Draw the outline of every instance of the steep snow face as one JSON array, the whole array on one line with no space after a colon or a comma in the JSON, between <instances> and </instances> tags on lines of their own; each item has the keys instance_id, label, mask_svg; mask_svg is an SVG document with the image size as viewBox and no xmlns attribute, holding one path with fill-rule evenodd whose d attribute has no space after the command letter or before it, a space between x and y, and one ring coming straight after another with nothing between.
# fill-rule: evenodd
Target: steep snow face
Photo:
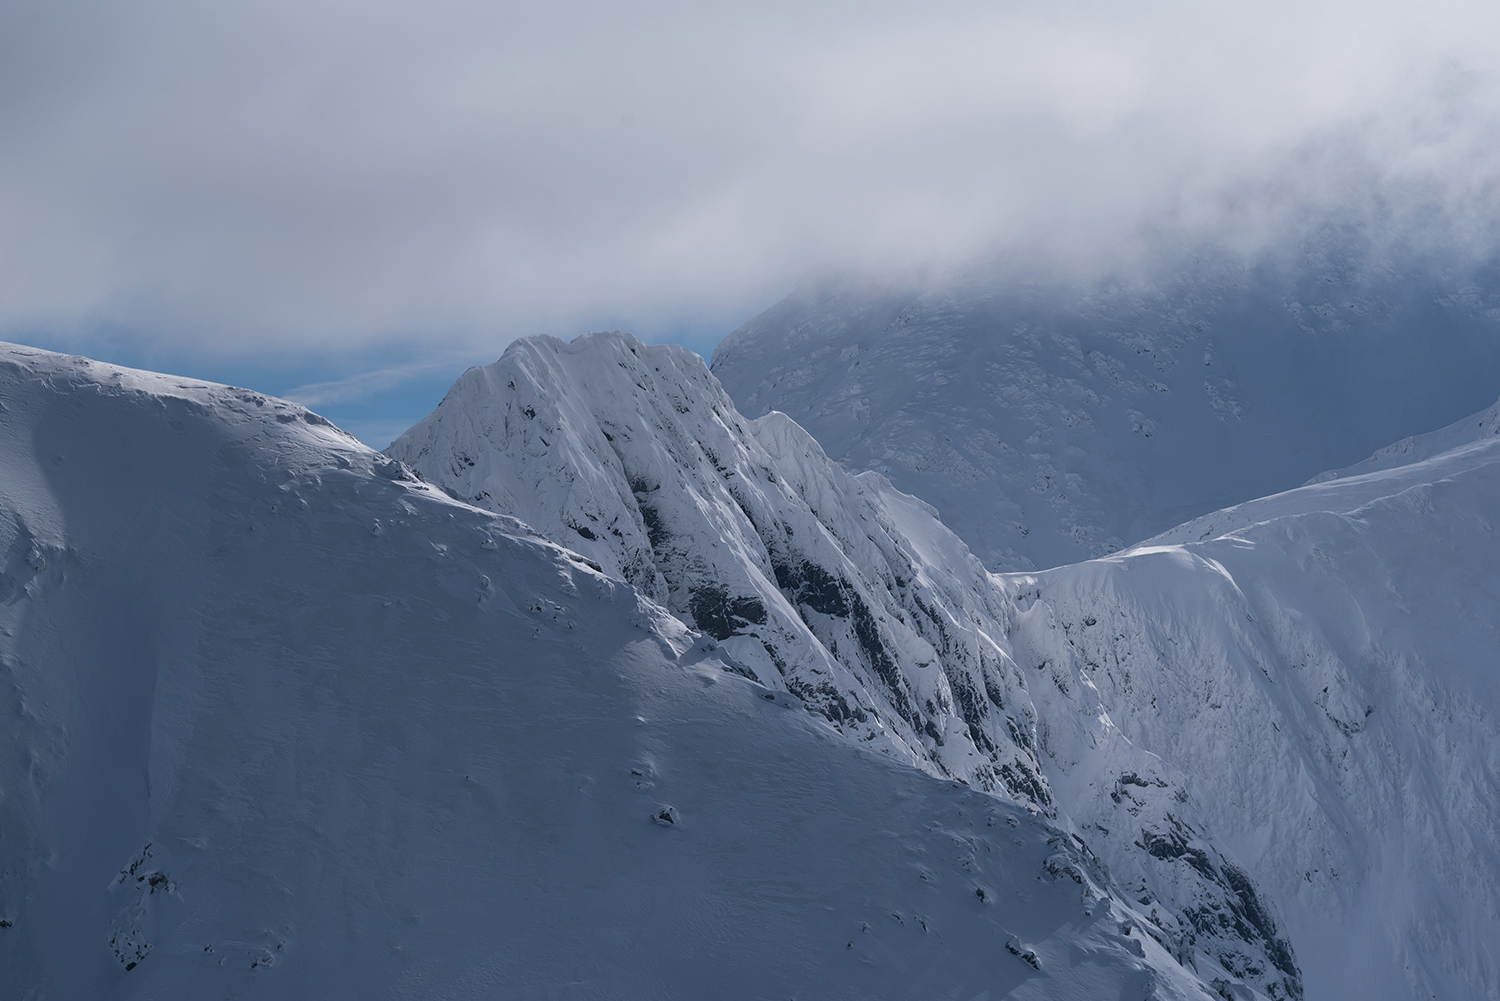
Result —
<instances>
[{"instance_id":1,"label":"steep snow face","mask_svg":"<svg viewBox=\"0 0 1500 1001\"><path fill-rule=\"evenodd\" d=\"M989 994L1021 998L1151 997L1203 1001L1212 995L1147 933L1152 926L1073 837L1034 811L921 773L844 741L818 717L726 669L729 663L652 602L512 520L454 502L299 407L251 393L0 346L0 692L8 721L0 770L0 978L7 996L34 998L902 997Z\"/></svg>"},{"instance_id":2,"label":"steep snow face","mask_svg":"<svg viewBox=\"0 0 1500 1001\"><path fill-rule=\"evenodd\" d=\"M1493 410L1467 421L1469 443L1425 460L1305 487L1205 516L1113 557L1010 580L1052 611L1059 634L1097 687L1110 715L1132 742L1179 766L1209 825L1285 913L1310 998L1495 998L1500 991L1500 715L1500 550L1493 527L1500 522L1500 439L1490 433ZM1020 635L1015 654L1024 661L1027 637Z\"/></svg>"},{"instance_id":3,"label":"steep snow face","mask_svg":"<svg viewBox=\"0 0 1500 1001\"><path fill-rule=\"evenodd\" d=\"M851 283L803 287L723 341L711 368L746 415L784 411L812 433L832 457L853 470L881 470L899 488L925 498L991 569L1034 569L1098 557L1228 504L1294 487L1321 470L1341 467L1398 438L1447 424L1488 404L1500 391L1500 281L1493 276L1430 280L1324 254L1291 273L1264 272L1209 258L1155 284L1068 288L977 279L923 292L901 293Z\"/></svg>"},{"instance_id":4,"label":"steep snow face","mask_svg":"<svg viewBox=\"0 0 1500 1001\"><path fill-rule=\"evenodd\" d=\"M460 499L517 517L664 601L684 622L711 634L731 667L773 689L787 691L854 741L1089 829L1089 840L1147 915L1149 932L1205 976L1283 999L1301 993L1295 959L1270 906L1257 896L1252 879L1216 845L1174 769L1128 742L1112 724L1083 664L1053 626L1049 607L987 573L925 503L895 490L878 474L851 475L829 459L800 426L778 412L750 422L741 417L699 357L677 347L648 347L626 334L593 334L566 344L550 337L519 340L494 365L465 372L436 411L391 446L387 452ZM1025 638L1025 660L1011 657L1012 634Z\"/></svg>"}]
</instances>

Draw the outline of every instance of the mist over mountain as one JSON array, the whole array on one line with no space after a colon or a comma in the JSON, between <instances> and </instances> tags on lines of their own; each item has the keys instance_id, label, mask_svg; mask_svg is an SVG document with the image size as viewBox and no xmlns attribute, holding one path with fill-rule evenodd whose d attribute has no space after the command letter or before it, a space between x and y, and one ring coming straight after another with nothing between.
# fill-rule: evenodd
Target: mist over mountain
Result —
<instances>
[{"instance_id":1,"label":"mist over mountain","mask_svg":"<svg viewBox=\"0 0 1500 1001\"><path fill-rule=\"evenodd\" d=\"M0 1001L914 1001L1500 1001L1500 5L1482 0L1086 4L689 2L14 0L0 4Z\"/></svg>"},{"instance_id":2,"label":"mist over mountain","mask_svg":"<svg viewBox=\"0 0 1500 1001\"><path fill-rule=\"evenodd\" d=\"M1500 451L1491 354L1499 306L1493 274L1304 255L1293 267L1204 257L1160 283L901 286L810 285L724 343L714 369L760 376L750 391L813 401L803 416L846 436L842 458L781 410L748 419L701 357L618 333L516 341L496 363L466 371L431 415L377 454L304 407L255 393L10 345L0 348L0 671L12 723L0 777L0 972L27 997L777 996L882 997L986 992L1021 998L1308 999L1490 998L1499 990L1500 692L1492 670L1500 615ZM1294 489L1236 500L1127 545L1180 507L1282 476ZM1072 561L1045 571L991 572L946 520L1008 545L994 565ZM1036 521L993 523L1010 505Z\"/></svg>"},{"instance_id":3,"label":"mist over mountain","mask_svg":"<svg viewBox=\"0 0 1500 1001\"><path fill-rule=\"evenodd\" d=\"M1500 273L1491 262L1377 244L1357 233L1325 228L1294 253L1245 257L1219 247L1185 259L1167 257L1108 279L1074 283L1012 265L904 285L811 281L725 339L714 353L712 370L747 415L784 410L849 469L876 469L935 508L991 569L1047 567L1103 555L1219 507L1297 486L1323 470L1347 465L1398 439L1443 427L1492 403L1500 391Z\"/></svg>"},{"instance_id":4,"label":"mist over mountain","mask_svg":"<svg viewBox=\"0 0 1500 1001\"><path fill-rule=\"evenodd\" d=\"M744 7L657 0L639 9L586 0L540 6L460 0L420 6L372 0L353 24L345 5L316 1L246 7L140 0L124 8L94 0L14 0L0 15L0 337L170 370L255 372L320 369L281 389L344 380L367 387L390 368L491 358L516 337L625 327L648 340L707 346L810 274L849 273L886 283L907 269L964 267L997 252L1079 279L1135 258L1226 240L1243 252L1283 248L1328 219L1483 250L1496 246L1500 203L1500 11L1476 0L1407 4L1272 0L1251 6L1160 3L1070 5L763 3Z\"/></svg>"}]
</instances>

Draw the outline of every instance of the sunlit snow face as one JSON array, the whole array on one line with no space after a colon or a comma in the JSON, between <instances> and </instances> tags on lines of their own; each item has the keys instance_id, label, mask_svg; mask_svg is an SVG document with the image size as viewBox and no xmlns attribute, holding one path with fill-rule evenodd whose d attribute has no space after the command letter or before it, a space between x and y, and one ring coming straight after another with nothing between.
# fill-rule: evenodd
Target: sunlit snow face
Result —
<instances>
[{"instance_id":1,"label":"sunlit snow face","mask_svg":"<svg viewBox=\"0 0 1500 1001\"><path fill-rule=\"evenodd\" d=\"M1493 9L1465 1L1424 8L1332 2L1313 5L1085 4L1063 11L1019 5L824 4L820 5L279 3L225 6L156 1L131 5L15 3L0 14L0 335L101 325L224 350L344 345L421 330L451 342L619 325L659 334L696 321L730 328L810 271L942 268L994 249L1085 268L1205 236L1255 247L1328 209L1401 227L1418 208L1461 223L1459 241L1490 218L1497 134Z\"/></svg>"}]
</instances>

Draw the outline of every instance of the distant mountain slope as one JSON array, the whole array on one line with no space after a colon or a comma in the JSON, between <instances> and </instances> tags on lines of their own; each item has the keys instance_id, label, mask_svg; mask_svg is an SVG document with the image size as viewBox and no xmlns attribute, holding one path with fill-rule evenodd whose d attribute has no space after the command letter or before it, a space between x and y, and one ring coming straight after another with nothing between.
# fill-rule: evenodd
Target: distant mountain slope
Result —
<instances>
[{"instance_id":1,"label":"distant mountain slope","mask_svg":"<svg viewBox=\"0 0 1500 1001\"><path fill-rule=\"evenodd\" d=\"M1006 579L1049 608L1114 720L1134 743L1179 766L1208 824L1282 907L1311 998L1492 998L1500 995L1500 640L1500 438L1489 432L1493 409L1463 422L1445 438L1468 442L1420 461L1305 487L1212 513L1107 559ZM1026 657L1023 635L1014 655Z\"/></svg>"},{"instance_id":2,"label":"distant mountain slope","mask_svg":"<svg viewBox=\"0 0 1500 1001\"><path fill-rule=\"evenodd\" d=\"M1150 916L1152 932L1208 979L1249 983L1275 998L1298 996L1296 958L1250 876L1220 851L1175 771L1122 738L1044 606L1018 610L1020 593L986 572L926 504L897 491L875 472L853 476L826 457L805 431L779 412L745 421L698 356L675 346L648 347L629 335L609 332L565 343L547 336L517 341L496 364L466 371L434 413L392 444L387 452L460 499L518 518L658 597L687 624L711 633L742 673L789 692L855 742L1090 829L1089 841ZM1026 658L1011 656L1016 636L1026 637ZM1175 845L1176 854L1151 851L1158 844Z\"/></svg>"},{"instance_id":3,"label":"distant mountain slope","mask_svg":"<svg viewBox=\"0 0 1500 1001\"><path fill-rule=\"evenodd\" d=\"M1322 249L1287 271L1207 255L1145 285L1130 281L1073 287L980 274L916 292L850 282L806 285L729 336L714 353L712 370L746 415L783 410L811 433L832 457L853 470L875 469L928 502L991 569L1046 568L1106 554L1214 509L1298 485L1322 470L1346 465L1399 438L1449 424L1500 396L1500 281L1492 270L1444 275Z\"/></svg>"},{"instance_id":4,"label":"distant mountain slope","mask_svg":"<svg viewBox=\"0 0 1500 1001\"><path fill-rule=\"evenodd\" d=\"M1033 811L925 775L853 746L786 698L728 671L729 663L651 602L513 521L454 502L299 407L242 390L124 370L15 346L0 346L0 693L5 715L0 786L0 994L26 999L822 997L1210 998L1209 992L1144 930L1153 927L1073 837Z\"/></svg>"},{"instance_id":5,"label":"distant mountain slope","mask_svg":"<svg viewBox=\"0 0 1500 1001\"><path fill-rule=\"evenodd\" d=\"M1484 411L1472 415L1436 431L1408 437L1378 450L1365 460L1340 469L1323 472L1308 481L1308 485L1395 468L1425 460L1446 452L1500 435L1500 401Z\"/></svg>"}]
</instances>

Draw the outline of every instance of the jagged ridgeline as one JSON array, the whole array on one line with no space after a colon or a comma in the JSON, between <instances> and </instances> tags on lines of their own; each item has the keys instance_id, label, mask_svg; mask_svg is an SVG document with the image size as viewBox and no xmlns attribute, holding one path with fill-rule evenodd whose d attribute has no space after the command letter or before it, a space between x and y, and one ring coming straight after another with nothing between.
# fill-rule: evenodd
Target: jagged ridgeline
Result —
<instances>
[{"instance_id":1,"label":"jagged ridgeline","mask_svg":"<svg viewBox=\"0 0 1500 1001\"><path fill-rule=\"evenodd\" d=\"M1036 726L1020 669L1001 645L1012 602L922 502L896 492L878 475L851 476L829 460L807 432L779 413L752 422L740 416L700 357L682 348L644 345L631 336L592 334L568 344L547 337L517 341L495 365L466 371L435 412L396 441L387 452L463 501L519 518L547 537L594 560L718 641L746 674L772 689L788 691L847 734L929 770L991 791L1001 789L1051 812L1052 798L1036 757Z\"/></svg>"},{"instance_id":2,"label":"jagged ridgeline","mask_svg":"<svg viewBox=\"0 0 1500 1001\"><path fill-rule=\"evenodd\" d=\"M787 692L852 740L1077 826L1149 917L1147 932L1205 978L1247 985L1272 998L1300 997L1300 979L1290 946L1251 881L1212 841L1177 772L1120 735L1048 605L987 571L926 503L896 490L877 473L851 474L827 457L814 439L783 413L744 419L699 356L676 346L650 346L619 332L590 334L568 344L548 336L517 341L496 364L466 371L434 412L386 450L459 500L515 517L629 582L691 626L712 636L732 667L775 693Z\"/></svg>"}]
</instances>

